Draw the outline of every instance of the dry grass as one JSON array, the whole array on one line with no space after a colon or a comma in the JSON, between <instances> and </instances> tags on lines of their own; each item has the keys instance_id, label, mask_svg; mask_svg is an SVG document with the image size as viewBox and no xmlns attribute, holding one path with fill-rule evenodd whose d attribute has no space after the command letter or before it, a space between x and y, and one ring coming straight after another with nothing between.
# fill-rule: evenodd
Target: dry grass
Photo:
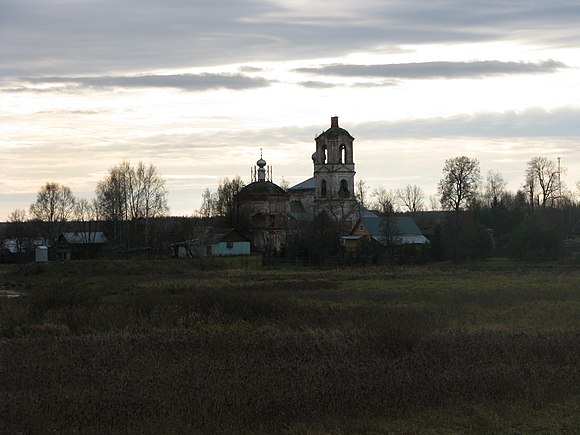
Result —
<instances>
[{"instance_id":1,"label":"dry grass","mask_svg":"<svg viewBox=\"0 0 580 435\"><path fill-rule=\"evenodd\" d=\"M568 267L544 269L530 268L516 272L480 266L472 270L428 267L395 271L376 268L343 270L275 269L200 271L183 262L119 263L31 266L2 274L11 287L28 293L26 297L0 300L0 409L1 432L118 433L249 432L323 433L382 432L428 432L432 433L562 431L580 426L580 417L574 412L580 400L580 294L577 284L580 273Z\"/></svg>"}]
</instances>

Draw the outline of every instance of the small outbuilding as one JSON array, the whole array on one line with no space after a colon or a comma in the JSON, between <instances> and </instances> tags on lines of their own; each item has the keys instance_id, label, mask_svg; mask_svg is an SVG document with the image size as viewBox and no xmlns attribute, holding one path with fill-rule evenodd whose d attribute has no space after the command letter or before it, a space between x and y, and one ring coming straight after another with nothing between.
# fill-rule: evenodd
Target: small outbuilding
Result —
<instances>
[{"instance_id":1,"label":"small outbuilding","mask_svg":"<svg viewBox=\"0 0 580 435\"><path fill-rule=\"evenodd\" d=\"M228 256L249 255L251 243L249 239L244 236L236 230L231 228L224 229L206 228L200 228L198 231L199 236L187 241L176 243L172 245L174 257L181 258L188 258L210 256Z\"/></svg>"},{"instance_id":2,"label":"small outbuilding","mask_svg":"<svg viewBox=\"0 0 580 435\"><path fill-rule=\"evenodd\" d=\"M35 260L37 263L41 263L49 261L48 260L48 247L44 245L40 245L35 247Z\"/></svg>"}]
</instances>

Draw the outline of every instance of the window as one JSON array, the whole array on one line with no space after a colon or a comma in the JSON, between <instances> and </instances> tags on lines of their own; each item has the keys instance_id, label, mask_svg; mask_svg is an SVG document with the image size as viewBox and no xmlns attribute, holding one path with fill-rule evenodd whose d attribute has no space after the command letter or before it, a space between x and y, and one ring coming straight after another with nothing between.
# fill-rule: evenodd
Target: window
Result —
<instances>
[{"instance_id":1,"label":"window","mask_svg":"<svg viewBox=\"0 0 580 435\"><path fill-rule=\"evenodd\" d=\"M322 197L326 197L327 195L327 185L325 180L322 180L321 183L321 191L320 196Z\"/></svg>"},{"instance_id":2,"label":"window","mask_svg":"<svg viewBox=\"0 0 580 435\"><path fill-rule=\"evenodd\" d=\"M346 198L350 196L350 194L348 188L348 182L344 179L340 181L340 185L339 196L343 198Z\"/></svg>"},{"instance_id":3,"label":"window","mask_svg":"<svg viewBox=\"0 0 580 435\"><path fill-rule=\"evenodd\" d=\"M227 249L232 249L233 247L233 243L232 241L228 241L227 244Z\"/></svg>"},{"instance_id":4,"label":"window","mask_svg":"<svg viewBox=\"0 0 580 435\"><path fill-rule=\"evenodd\" d=\"M327 160L327 149L326 145L323 145L322 150L322 164L326 164Z\"/></svg>"},{"instance_id":5,"label":"window","mask_svg":"<svg viewBox=\"0 0 580 435\"><path fill-rule=\"evenodd\" d=\"M341 146L340 144L340 157L339 155L340 160L339 163L341 164L345 164L346 162L346 147L343 143Z\"/></svg>"}]
</instances>

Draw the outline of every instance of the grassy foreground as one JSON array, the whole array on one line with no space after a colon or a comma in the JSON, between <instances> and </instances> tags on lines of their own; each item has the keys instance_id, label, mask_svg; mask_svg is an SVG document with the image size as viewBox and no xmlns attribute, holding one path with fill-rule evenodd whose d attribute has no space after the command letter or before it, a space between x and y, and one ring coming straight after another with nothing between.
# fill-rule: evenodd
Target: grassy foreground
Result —
<instances>
[{"instance_id":1,"label":"grassy foreground","mask_svg":"<svg viewBox=\"0 0 580 435\"><path fill-rule=\"evenodd\" d=\"M238 269L200 270L187 261L113 262L100 261L30 265L0 269L0 289L22 297L0 297L0 433L356 433L575 432L580 426L580 268L555 264L525 265L490 261L466 267L443 265L404 269L369 268L332 270L298 269L269 269L245 263Z\"/></svg>"}]
</instances>

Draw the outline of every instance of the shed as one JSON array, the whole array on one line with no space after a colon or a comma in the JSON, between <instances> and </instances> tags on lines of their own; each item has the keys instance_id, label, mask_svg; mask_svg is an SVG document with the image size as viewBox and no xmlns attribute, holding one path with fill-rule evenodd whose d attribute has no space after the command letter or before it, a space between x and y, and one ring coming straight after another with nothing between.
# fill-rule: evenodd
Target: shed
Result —
<instances>
[{"instance_id":1,"label":"shed","mask_svg":"<svg viewBox=\"0 0 580 435\"><path fill-rule=\"evenodd\" d=\"M48 260L48 247L44 245L40 245L35 247L35 260L37 263L41 263L49 261Z\"/></svg>"}]
</instances>

